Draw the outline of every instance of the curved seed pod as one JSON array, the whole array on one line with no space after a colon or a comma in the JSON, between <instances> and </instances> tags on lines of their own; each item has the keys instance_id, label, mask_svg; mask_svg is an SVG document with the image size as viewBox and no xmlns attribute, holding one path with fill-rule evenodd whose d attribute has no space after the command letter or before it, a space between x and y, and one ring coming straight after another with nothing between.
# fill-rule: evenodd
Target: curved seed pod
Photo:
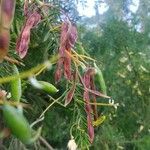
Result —
<instances>
[{"instance_id":1,"label":"curved seed pod","mask_svg":"<svg viewBox=\"0 0 150 150\"><path fill-rule=\"evenodd\" d=\"M13 80L10 82L11 90L11 95L12 99L18 102L19 102L22 94L21 83L21 79L19 76L18 78ZM19 72L16 66L17 65L13 65L13 74L15 75L19 75Z\"/></svg>"},{"instance_id":2,"label":"curved seed pod","mask_svg":"<svg viewBox=\"0 0 150 150\"><path fill-rule=\"evenodd\" d=\"M72 100L75 92L76 84L77 83L74 83L71 88L67 94L65 102L65 106L67 106Z\"/></svg>"},{"instance_id":3,"label":"curved seed pod","mask_svg":"<svg viewBox=\"0 0 150 150\"><path fill-rule=\"evenodd\" d=\"M30 144L31 142L30 140L32 139L31 130L31 129L28 122L25 117L24 117L22 113L18 113L20 112L15 108L7 104L4 104L2 108L3 110L3 114L5 121L7 125L10 129L13 134L14 135L25 144Z\"/></svg>"},{"instance_id":4,"label":"curved seed pod","mask_svg":"<svg viewBox=\"0 0 150 150\"><path fill-rule=\"evenodd\" d=\"M42 90L43 90L48 93L53 94L57 93L59 90L53 85L47 82L43 81L37 81L41 84Z\"/></svg>"},{"instance_id":5,"label":"curved seed pod","mask_svg":"<svg viewBox=\"0 0 150 150\"><path fill-rule=\"evenodd\" d=\"M75 92L77 80L78 79L77 72L76 70L73 74L72 72L72 80L74 80L73 84L66 96L65 102L65 106L67 106L72 100Z\"/></svg>"},{"instance_id":6,"label":"curved seed pod","mask_svg":"<svg viewBox=\"0 0 150 150\"><path fill-rule=\"evenodd\" d=\"M106 86L105 81L103 77L103 75L101 71L94 62L94 66L96 71L96 75L95 76L97 81L99 82L100 88L103 94L107 95Z\"/></svg>"}]
</instances>

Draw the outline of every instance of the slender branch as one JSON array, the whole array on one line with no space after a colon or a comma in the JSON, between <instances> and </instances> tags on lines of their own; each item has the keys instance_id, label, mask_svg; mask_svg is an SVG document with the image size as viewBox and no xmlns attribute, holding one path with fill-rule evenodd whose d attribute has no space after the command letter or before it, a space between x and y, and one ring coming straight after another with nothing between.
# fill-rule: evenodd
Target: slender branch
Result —
<instances>
[{"instance_id":1,"label":"slender branch","mask_svg":"<svg viewBox=\"0 0 150 150\"><path fill-rule=\"evenodd\" d=\"M56 100L52 102L42 113L39 118L43 117L45 113L49 110L49 108L55 104L58 100Z\"/></svg>"},{"instance_id":2,"label":"slender branch","mask_svg":"<svg viewBox=\"0 0 150 150\"><path fill-rule=\"evenodd\" d=\"M31 128L38 123L44 120L44 117L40 118L33 122L30 126Z\"/></svg>"},{"instance_id":3,"label":"slender branch","mask_svg":"<svg viewBox=\"0 0 150 150\"><path fill-rule=\"evenodd\" d=\"M39 118L43 117L44 115L50 108L52 106L56 103L66 94L67 90L58 98L56 99L53 98L53 102L50 104L49 105L42 113Z\"/></svg>"},{"instance_id":4,"label":"slender branch","mask_svg":"<svg viewBox=\"0 0 150 150\"><path fill-rule=\"evenodd\" d=\"M8 56L5 56L4 59L5 60L11 63L19 65L25 66L23 63L15 59Z\"/></svg>"},{"instance_id":5,"label":"slender branch","mask_svg":"<svg viewBox=\"0 0 150 150\"><path fill-rule=\"evenodd\" d=\"M103 106L114 106L114 104L108 103L93 103L89 102L88 104L92 105ZM77 99L78 102L85 103L84 101L78 100Z\"/></svg>"},{"instance_id":6,"label":"slender branch","mask_svg":"<svg viewBox=\"0 0 150 150\"><path fill-rule=\"evenodd\" d=\"M54 150L54 148L41 136L40 135L39 139L48 149L49 150Z\"/></svg>"},{"instance_id":7,"label":"slender branch","mask_svg":"<svg viewBox=\"0 0 150 150\"><path fill-rule=\"evenodd\" d=\"M49 68L50 64L54 64L58 58L57 56L54 57L50 59L50 60L38 65L37 66L30 69L26 71L22 72L18 75L14 75L0 78L0 85L2 83L6 83L18 78L23 78L21 79L26 78L27 78L31 76L32 76L38 72L42 69L45 68Z\"/></svg>"}]
</instances>

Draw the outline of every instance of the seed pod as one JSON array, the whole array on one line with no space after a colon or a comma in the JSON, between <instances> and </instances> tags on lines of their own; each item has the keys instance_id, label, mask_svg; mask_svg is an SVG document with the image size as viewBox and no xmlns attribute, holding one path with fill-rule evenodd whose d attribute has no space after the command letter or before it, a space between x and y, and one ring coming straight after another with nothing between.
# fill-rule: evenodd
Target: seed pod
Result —
<instances>
[{"instance_id":1,"label":"seed pod","mask_svg":"<svg viewBox=\"0 0 150 150\"><path fill-rule=\"evenodd\" d=\"M66 96L65 102L65 106L67 106L72 100L75 92L76 84L77 83L74 83L69 91Z\"/></svg>"},{"instance_id":2,"label":"seed pod","mask_svg":"<svg viewBox=\"0 0 150 150\"><path fill-rule=\"evenodd\" d=\"M96 121L93 121L93 126L97 127L98 126L100 125L105 121L106 117L107 116L102 115L104 116L100 116Z\"/></svg>"},{"instance_id":3,"label":"seed pod","mask_svg":"<svg viewBox=\"0 0 150 150\"><path fill-rule=\"evenodd\" d=\"M47 82L43 81L37 81L41 84L42 90L43 90L48 93L53 94L58 92L59 90L53 85Z\"/></svg>"},{"instance_id":4,"label":"seed pod","mask_svg":"<svg viewBox=\"0 0 150 150\"><path fill-rule=\"evenodd\" d=\"M98 82L101 90L103 94L107 95L106 88L105 79L104 81L103 75L101 71L94 62L94 66L96 71L95 70L96 74L96 76L95 74L96 79Z\"/></svg>"},{"instance_id":5,"label":"seed pod","mask_svg":"<svg viewBox=\"0 0 150 150\"><path fill-rule=\"evenodd\" d=\"M13 0L0 0L0 61L4 60L3 59L7 54L8 49L9 45L10 36L10 32L9 30L13 19L15 7L15 2L17 1Z\"/></svg>"},{"instance_id":6,"label":"seed pod","mask_svg":"<svg viewBox=\"0 0 150 150\"><path fill-rule=\"evenodd\" d=\"M13 80L10 82L11 90L11 94L12 100L14 100L18 102L19 102L22 94L21 83L21 79L19 76L18 78ZM19 72L16 66L17 65L13 65L13 74L15 75L19 75Z\"/></svg>"},{"instance_id":7,"label":"seed pod","mask_svg":"<svg viewBox=\"0 0 150 150\"><path fill-rule=\"evenodd\" d=\"M0 7L1 7L0 10L1 14L0 12L1 16L1 23L2 27L9 30L13 19L14 14L15 6L16 1L14 0L1 0Z\"/></svg>"},{"instance_id":8,"label":"seed pod","mask_svg":"<svg viewBox=\"0 0 150 150\"><path fill-rule=\"evenodd\" d=\"M33 86L38 89L40 89L48 93L53 94L57 93L59 90L53 85L47 82L43 81L39 81L34 78L30 78L30 81Z\"/></svg>"},{"instance_id":9,"label":"seed pod","mask_svg":"<svg viewBox=\"0 0 150 150\"><path fill-rule=\"evenodd\" d=\"M3 110L3 114L5 121L7 125L10 129L13 134L14 135L25 144L30 144L31 142L32 137L31 133L31 129L28 122L25 117L24 117L22 113L21 113L15 108L7 104L4 104L2 108Z\"/></svg>"},{"instance_id":10,"label":"seed pod","mask_svg":"<svg viewBox=\"0 0 150 150\"><path fill-rule=\"evenodd\" d=\"M2 30L0 27L0 63L7 54L9 45L9 43L10 35L8 34L10 34L9 31L10 30L6 30L2 28Z\"/></svg>"},{"instance_id":11,"label":"seed pod","mask_svg":"<svg viewBox=\"0 0 150 150\"><path fill-rule=\"evenodd\" d=\"M88 131L89 139L90 143L93 143L94 137L94 129L92 124L91 115L89 113L87 116L87 121Z\"/></svg>"}]
</instances>

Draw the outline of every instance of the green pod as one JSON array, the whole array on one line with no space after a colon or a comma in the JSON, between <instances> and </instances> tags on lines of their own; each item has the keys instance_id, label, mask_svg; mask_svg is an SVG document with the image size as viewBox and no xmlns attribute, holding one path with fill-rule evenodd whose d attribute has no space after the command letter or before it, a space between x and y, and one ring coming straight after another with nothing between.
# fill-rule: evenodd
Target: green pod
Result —
<instances>
[{"instance_id":1,"label":"green pod","mask_svg":"<svg viewBox=\"0 0 150 150\"><path fill-rule=\"evenodd\" d=\"M11 94L12 100L19 102L22 94L21 83L21 79L19 76L18 78L11 81L10 84L11 90ZM13 65L13 74L15 75L19 75L19 72L16 66L17 65Z\"/></svg>"},{"instance_id":2,"label":"green pod","mask_svg":"<svg viewBox=\"0 0 150 150\"><path fill-rule=\"evenodd\" d=\"M94 62L94 66L96 71L96 75L95 76L96 80L99 84L101 90L103 94L107 95L107 91L105 81L103 77L102 71L98 68L98 67Z\"/></svg>"},{"instance_id":3,"label":"green pod","mask_svg":"<svg viewBox=\"0 0 150 150\"><path fill-rule=\"evenodd\" d=\"M59 90L53 85L49 83L44 81L39 81L35 79L37 78L30 78L30 81L32 85L36 88L44 91L48 93L53 94L57 93Z\"/></svg>"},{"instance_id":4,"label":"green pod","mask_svg":"<svg viewBox=\"0 0 150 150\"><path fill-rule=\"evenodd\" d=\"M41 89L48 93L53 94L57 93L59 90L53 85L47 82L43 81L39 81L37 82L41 85Z\"/></svg>"},{"instance_id":5,"label":"green pod","mask_svg":"<svg viewBox=\"0 0 150 150\"><path fill-rule=\"evenodd\" d=\"M7 104L4 104L2 108L3 112L3 114L5 121L7 125L10 129L13 135L15 136L21 141L25 144L30 144L31 142L32 137L31 133L31 129L29 124L25 117L24 117L22 113L21 113L14 107Z\"/></svg>"}]
</instances>

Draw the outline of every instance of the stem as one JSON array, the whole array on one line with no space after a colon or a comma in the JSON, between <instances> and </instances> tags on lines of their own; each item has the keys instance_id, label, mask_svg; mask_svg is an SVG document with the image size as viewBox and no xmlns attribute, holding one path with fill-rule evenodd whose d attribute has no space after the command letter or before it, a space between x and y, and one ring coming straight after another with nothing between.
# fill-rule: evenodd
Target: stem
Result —
<instances>
[{"instance_id":1,"label":"stem","mask_svg":"<svg viewBox=\"0 0 150 150\"><path fill-rule=\"evenodd\" d=\"M41 136L40 135L39 139L48 149L49 150L54 150L54 148Z\"/></svg>"},{"instance_id":2,"label":"stem","mask_svg":"<svg viewBox=\"0 0 150 150\"><path fill-rule=\"evenodd\" d=\"M0 84L10 82L12 80L19 78L24 79L22 78L27 78L31 76L32 76L38 72L42 69L45 68L49 68L49 64L52 63L50 64L54 64L54 63L58 58L56 55L55 58L51 58L48 62L44 62L43 64L37 65L37 66L30 69L26 71L22 72L18 75L14 75L0 78Z\"/></svg>"},{"instance_id":3,"label":"stem","mask_svg":"<svg viewBox=\"0 0 150 150\"><path fill-rule=\"evenodd\" d=\"M53 101L42 113L39 118L43 117L46 112L47 112L49 108L59 101L66 93L66 90L60 97L56 99L52 98L53 100Z\"/></svg>"},{"instance_id":4,"label":"stem","mask_svg":"<svg viewBox=\"0 0 150 150\"><path fill-rule=\"evenodd\" d=\"M8 56L5 56L4 59L5 60L13 64L15 64L25 66L23 63L15 59Z\"/></svg>"},{"instance_id":5,"label":"stem","mask_svg":"<svg viewBox=\"0 0 150 150\"><path fill-rule=\"evenodd\" d=\"M30 126L32 129L33 127L33 126L40 122L44 120L44 117L40 118L32 123Z\"/></svg>"},{"instance_id":6,"label":"stem","mask_svg":"<svg viewBox=\"0 0 150 150\"><path fill-rule=\"evenodd\" d=\"M104 103L93 103L89 102L87 103L91 105L104 106L114 106L114 104ZM78 100L77 99L78 102L85 103L84 101Z\"/></svg>"},{"instance_id":7,"label":"stem","mask_svg":"<svg viewBox=\"0 0 150 150\"><path fill-rule=\"evenodd\" d=\"M73 138L72 131L74 129L72 128L78 124L74 123L71 127L70 130L70 134L71 138Z\"/></svg>"},{"instance_id":8,"label":"stem","mask_svg":"<svg viewBox=\"0 0 150 150\"><path fill-rule=\"evenodd\" d=\"M43 117L46 112L47 112L49 108L55 104L58 100L56 100L52 102L42 113L39 118Z\"/></svg>"}]
</instances>

